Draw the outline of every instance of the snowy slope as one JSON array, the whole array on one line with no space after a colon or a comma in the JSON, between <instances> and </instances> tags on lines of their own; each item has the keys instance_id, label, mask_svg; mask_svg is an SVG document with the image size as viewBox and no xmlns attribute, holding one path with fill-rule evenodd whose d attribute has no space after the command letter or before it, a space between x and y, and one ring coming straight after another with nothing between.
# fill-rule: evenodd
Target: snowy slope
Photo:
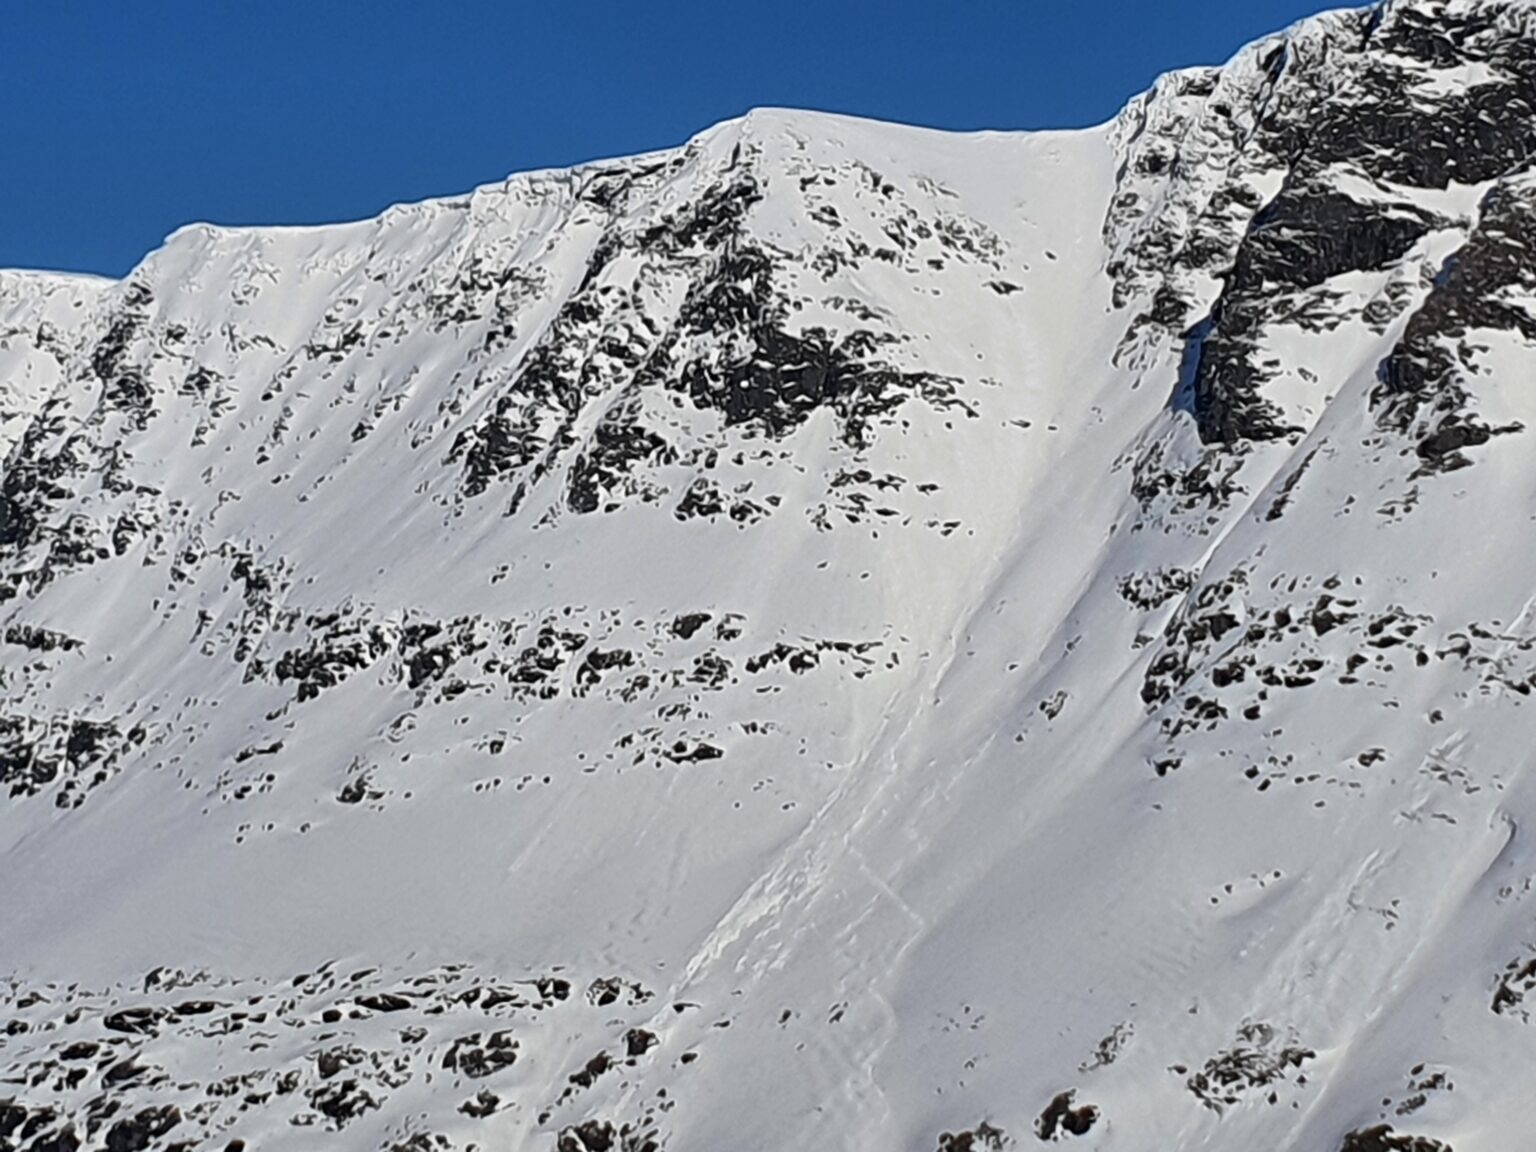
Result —
<instances>
[{"instance_id":1,"label":"snowy slope","mask_svg":"<svg viewBox=\"0 0 1536 1152\"><path fill-rule=\"evenodd\" d=\"M1532 692L1536 685L1536 471L1523 452L1536 409L1536 7L1507 0L1403 0L1308 21L1217 68L1173 73L1101 130L962 136L799 112L756 111L669 153L538 174L341 227L180 231L120 284L0 273L0 795L0 1148L609 1149L1022 1149L1514 1152L1536 1124Z\"/></svg>"}]
</instances>

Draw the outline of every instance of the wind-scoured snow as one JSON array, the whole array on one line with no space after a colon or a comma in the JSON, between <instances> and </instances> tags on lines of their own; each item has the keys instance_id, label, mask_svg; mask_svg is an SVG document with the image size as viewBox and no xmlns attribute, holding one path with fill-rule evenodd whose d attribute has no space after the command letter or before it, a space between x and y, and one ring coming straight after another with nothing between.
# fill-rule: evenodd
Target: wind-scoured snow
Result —
<instances>
[{"instance_id":1,"label":"wind-scoured snow","mask_svg":"<svg viewBox=\"0 0 1536 1152\"><path fill-rule=\"evenodd\" d=\"M1225 68L1174 72L1100 130L956 135L803 112L760 110L665 153L535 175L337 227L181 230L120 283L0 272L0 1149L549 1149L560 1152L824 1148L969 1152L1062 1143L1091 1151L1516 1152L1536 1123L1536 866L1530 740L1536 683L1536 479L1526 431L1536 417L1536 20L1527 2L1402 0L1321 17L1248 48Z\"/></svg>"}]
</instances>

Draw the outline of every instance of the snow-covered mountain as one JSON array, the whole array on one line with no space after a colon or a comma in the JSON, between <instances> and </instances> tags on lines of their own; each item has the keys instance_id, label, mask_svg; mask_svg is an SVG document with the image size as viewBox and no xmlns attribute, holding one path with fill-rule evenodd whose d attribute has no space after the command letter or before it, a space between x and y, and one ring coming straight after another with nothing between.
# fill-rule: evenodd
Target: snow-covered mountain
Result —
<instances>
[{"instance_id":1,"label":"snow-covered mountain","mask_svg":"<svg viewBox=\"0 0 1536 1152\"><path fill-rule=\"evenodd\" d=\"M0 273L0 1149L351 1149L606 1152L820 1149L986 1152L1060 1142L1089 1152L1520 1152L1536 1130L1536 698L1536 389L1536 6L1526 0L1396 0L1308 21L1216 68L1172 73L1106 127L1084 132L955 135L799 112L753 112L672 152L542 174L338 227L181 230L122 282Z\"/></svg>"}]
</instances>

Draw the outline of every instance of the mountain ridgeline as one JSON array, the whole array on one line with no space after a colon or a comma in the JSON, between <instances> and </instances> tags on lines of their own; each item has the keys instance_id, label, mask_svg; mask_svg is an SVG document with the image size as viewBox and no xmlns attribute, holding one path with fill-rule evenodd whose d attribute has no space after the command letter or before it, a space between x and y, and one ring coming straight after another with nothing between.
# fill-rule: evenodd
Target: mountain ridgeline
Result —
<instances>
[{"instance_id":1,"label":"mountain ridgeline","mask_svg":"<svg viewBox=\"0 0 1536 1152\"><path fill-rule=\"evenodd\" d=\"M1536 1129L1536 772L1536 6L1527 0L1399 0L1308 20L1217 67L1170 73L1108 125L1082 132L950 134L804 112L756 111L665 153L534 175L342 226L180 230L122 281L0 272L0 1151L712 1152L717 1149L988 1152L1059 1144L1088 1152L1521 1152Z\"/></svg>"}]
</instances>

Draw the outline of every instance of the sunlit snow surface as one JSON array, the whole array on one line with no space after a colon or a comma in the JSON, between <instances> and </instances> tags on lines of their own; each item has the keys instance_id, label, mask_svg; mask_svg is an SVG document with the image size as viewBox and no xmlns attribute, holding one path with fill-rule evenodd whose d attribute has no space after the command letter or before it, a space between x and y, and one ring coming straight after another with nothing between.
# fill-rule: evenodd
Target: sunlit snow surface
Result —
<instances>
[{"instance_id":1,"label":"sunlit snow surface","mask_svg":"<svg viewBox=\"0 0 1536 1152\"><path fill-rule=\"evenodd\" d=\"M1528 4L1415 2L1312 20L1216 69L1172 74L1103 130L958 136L821 115L763 110L668 153L525 177L357 224L309 229L183 229L121 283L0 272L0 974L0 1148L500 1149L972 1151L1059 1141L1086 1151L1515 1152L1536 1125L1536 869L1531 749L1536 681L1536 474L1525 429L1536 417L1536 178L1529 174L1536 51Z\"/></svg>"}]
</instances>

